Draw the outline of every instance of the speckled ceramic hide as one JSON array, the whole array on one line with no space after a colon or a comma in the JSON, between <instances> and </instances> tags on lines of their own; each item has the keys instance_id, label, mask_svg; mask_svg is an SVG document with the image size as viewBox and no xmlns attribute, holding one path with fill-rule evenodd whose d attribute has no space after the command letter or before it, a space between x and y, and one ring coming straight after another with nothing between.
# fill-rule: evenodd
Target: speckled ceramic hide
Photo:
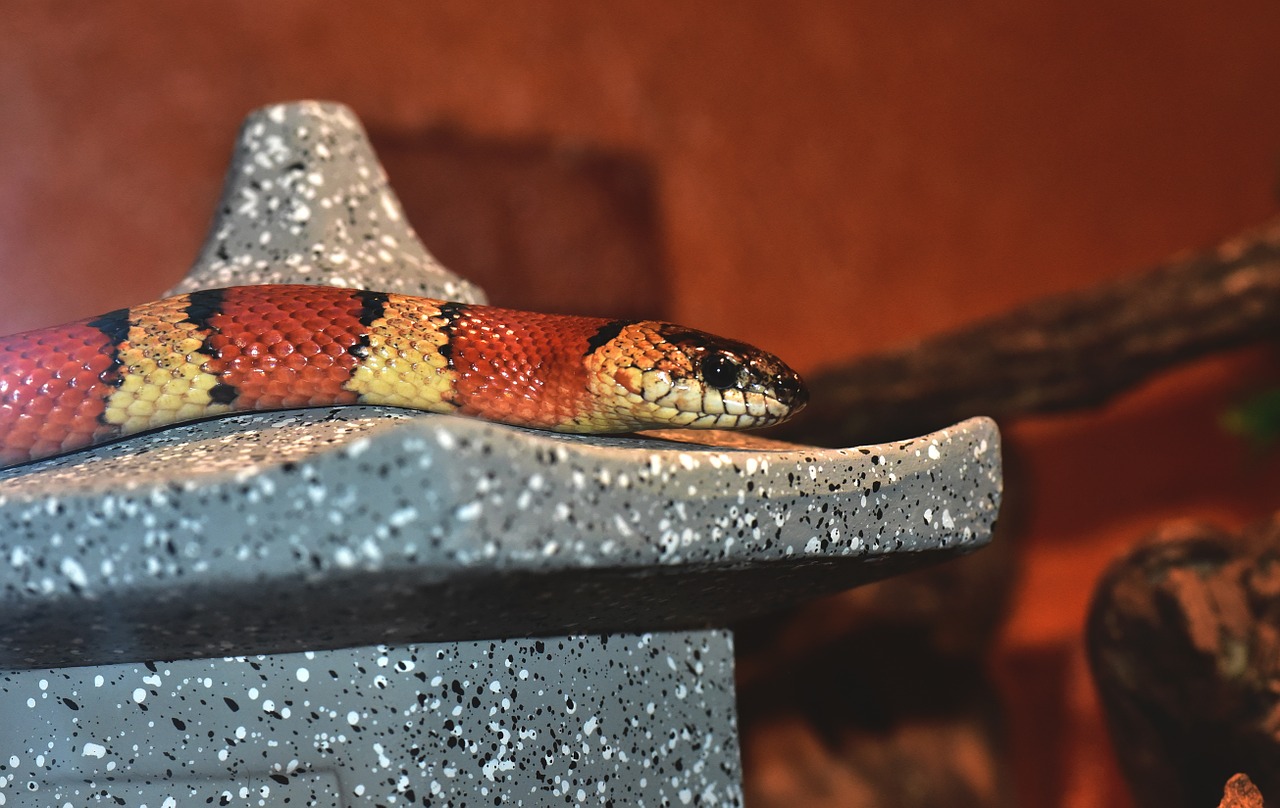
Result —
<instances>
[{"instance_id":1,"label":"speckled ceramic hide","mask_svg":"<svg viewBox=\"0 0 1280 808\"><path fill-rule=\"evenodd\" d=\"M736 805L742 803L729 621L975 549L988 541L1000 498L999 438L992 422L980 419L900 444L842 450L767 450L644 439L569 437L461 419L368 408L246 415L176 428L0 474L0 667L0 776L0 806L108 805ZM268 108L248 119L208 243L192 273L174 291L257 282L312 282L480 301L480 292L438 266L412 234L353 114L339 105L304 103Z\"/></svg>"}]
</instances>

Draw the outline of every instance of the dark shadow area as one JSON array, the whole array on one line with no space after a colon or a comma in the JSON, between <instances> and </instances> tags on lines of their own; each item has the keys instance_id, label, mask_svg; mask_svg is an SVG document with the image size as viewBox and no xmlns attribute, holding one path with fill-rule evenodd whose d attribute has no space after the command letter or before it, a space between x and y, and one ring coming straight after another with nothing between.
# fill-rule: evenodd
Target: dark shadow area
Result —
<instances>
[{"instance_id":1,"label":"dark shadow area","mask_svg":"<svg viewBox=\"0 0 1280 808\"><path fill-rule=\"evenodd\" d=\"M539 311L611 317L660 318L668 316L669 285L664 265L655 173L650 164L638 155L562 145L549 139L506 139L481 136L443 125L415 133L370 131L370 139L400 197L410 222L433 253L447 267L482 287L495 305Z\"/></svg>"}]
</instances>

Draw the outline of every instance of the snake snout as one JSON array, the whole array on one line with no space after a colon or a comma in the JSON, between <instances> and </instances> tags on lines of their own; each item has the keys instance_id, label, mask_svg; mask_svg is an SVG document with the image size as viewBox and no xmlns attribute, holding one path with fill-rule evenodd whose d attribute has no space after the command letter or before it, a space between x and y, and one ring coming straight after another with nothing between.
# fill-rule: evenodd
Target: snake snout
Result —
<instances>
[{"instance_id":1,"label":"snake snout","mask_svg":"<svg viewBox=\"0 0 1280 808\"><path fill-rule=\"evenodd\" d=\"M775 383L775 388L779 401L789 408L790 414L794 414L804 408L809 400L809 393L802 379L797 372L784 365Z\"/></svg>"},{"instance_id":2,"label":"snake snout","mask_svg":"<svg viewBox=\"0 0 1280 808\"><path fill-rule=\"evenodd\" d=\"M758 373L763 382L761 386L774 403L769 412L770 418L762 426L787 420L804 408L809 399L809 394L799 374L777 358L770 355L762 355L759 361L760 366Z\"/></svg>"}]
</instances>

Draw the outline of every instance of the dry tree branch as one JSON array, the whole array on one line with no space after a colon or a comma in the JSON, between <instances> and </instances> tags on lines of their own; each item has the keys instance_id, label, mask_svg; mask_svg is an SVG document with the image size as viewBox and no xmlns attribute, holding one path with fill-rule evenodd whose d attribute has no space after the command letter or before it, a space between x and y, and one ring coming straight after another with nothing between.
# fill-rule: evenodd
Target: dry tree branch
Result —
<instances>
[{"instance_id":1,"label":"dry tree branch","mask_svg":"<svg viewBox=\"0 0 1280 808\"><path fill-rule=\"evenodd\" d=\"M1206 354L1280 336L1280 221L1279 217L1262 228L1222 244L1213 251L1168 262L1150 271L1077 293L1041 300L1000 316L903 348L858 359L843 367L820 374L810 381L812 405L778 437L835 445L899 439L926 432L981 413L1000 419L1099 405L1150 376Z\"/></svg>"}]
</instances>

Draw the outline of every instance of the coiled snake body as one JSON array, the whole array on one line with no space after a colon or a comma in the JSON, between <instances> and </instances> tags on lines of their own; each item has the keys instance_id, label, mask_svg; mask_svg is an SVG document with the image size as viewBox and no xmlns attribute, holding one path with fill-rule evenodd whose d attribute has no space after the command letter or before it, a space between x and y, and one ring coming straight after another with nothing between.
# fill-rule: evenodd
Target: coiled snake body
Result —
<instances>
[{"instance_id":1,"label":"coiled snake body","mask_svg":"<svg viewBox=\"0 0 1280 808\"><path fill-rule=\"evenodd\" d=\"M777 358L746 345L659 321L614 320L534 313L391 294L320 286L266 285L199 291L64 325L0 338L0 468L68 452L147 430L224 413L350 404L373 404L475 416L500 422L566 432L607 433L666 427L743 428L779 423L803 406L807 397L798 375Z\"/></svg>"}]
</instances>

